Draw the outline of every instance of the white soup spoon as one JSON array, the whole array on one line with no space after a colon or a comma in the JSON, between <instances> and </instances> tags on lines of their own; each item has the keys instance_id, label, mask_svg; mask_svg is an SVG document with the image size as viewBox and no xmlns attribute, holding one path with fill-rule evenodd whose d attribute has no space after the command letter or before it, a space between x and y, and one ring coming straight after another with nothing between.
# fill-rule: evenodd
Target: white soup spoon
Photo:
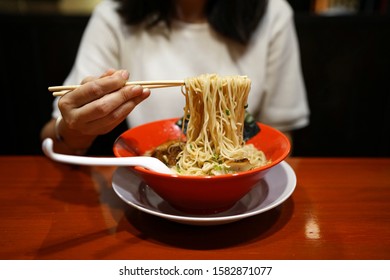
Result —
<instances>
[{"instance_id":1,"label":"white soup spoon","mask_svg":"<svg viewBox=\"0 0 390 280\"><path fill-rule=\"evenodd\" d=\"M156 172L168 174L174 174L163 162L156 158L147 156L121 157L95 157L77 156L54 153L53 148L53 140L50 138L46 138L42 144L42 148L46 156L47 156L53 160L64 163L81 165L100 166L140 166Z\"/></svg>"}]
</instances>

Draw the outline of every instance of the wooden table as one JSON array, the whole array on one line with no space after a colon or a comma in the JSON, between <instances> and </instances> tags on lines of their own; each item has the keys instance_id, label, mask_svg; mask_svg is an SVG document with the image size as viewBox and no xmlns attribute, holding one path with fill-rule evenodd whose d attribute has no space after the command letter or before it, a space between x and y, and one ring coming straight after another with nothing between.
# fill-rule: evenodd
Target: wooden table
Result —
<instances>
[{"instance_id":1,"label":"wooden table","mask_svg":"<svg viewBox=\"0 0 390 280\"><path fill-rule=\"evenodd\" d=\"M194 226L180 224L147 214L129 206L117 197L111 186L111 178L115 167L78 167L60 164L40 156L6 156L0 158L0 259L168 259L245 259L390 259L390 158L379 159L289 158L288 162L296 172L298 183L293 195L280 206L262 214L233 223L216 226Z\"/></svg>"}]
</instances>

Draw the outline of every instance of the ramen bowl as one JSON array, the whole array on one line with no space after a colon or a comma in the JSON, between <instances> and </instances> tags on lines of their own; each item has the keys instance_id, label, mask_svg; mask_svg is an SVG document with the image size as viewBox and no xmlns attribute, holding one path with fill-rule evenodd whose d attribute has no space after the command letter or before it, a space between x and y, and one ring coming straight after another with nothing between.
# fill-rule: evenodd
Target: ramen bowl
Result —
<instances>
[{"instance_id":1,"label":"ramen bowl","mask_svg":"<svg viewBox=\"0 0 390 280\"><path fill-rule=\"evenodd\" d=\"M264 152L266 157L270 161L267 165L250 170L237 173L213 176L199 176L158 173L138 166L134 167L129 167L129 172L135 172L141 177L142 181L164 200L177 210L191 214L201 215L214 214L230 209L244 196L264 177L267 172L286 158L289 154L291 145L286 136L278 130L263 124L257 123L261 131L246 142L251 143L258 149ZM116 139L113 149L115 156L120 157L129 157L143 155L147 152L153 150L158 146L171 140L176 140L183 136L181 128L176 123L179 119L168 119L153 122L138 126L128 130L123 133Z\"/></svg>"}]
</instances>

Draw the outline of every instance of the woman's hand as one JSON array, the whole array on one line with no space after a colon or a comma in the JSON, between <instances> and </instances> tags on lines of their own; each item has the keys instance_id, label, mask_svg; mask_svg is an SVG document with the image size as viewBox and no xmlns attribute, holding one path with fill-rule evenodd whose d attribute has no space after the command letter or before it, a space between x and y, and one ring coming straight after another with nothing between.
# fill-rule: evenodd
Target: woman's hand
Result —
<instances>
[{"instance_id":1,"label":"woman's hand","mask_svg":"<svg viewBox=\"0 0 390 280\"><path fill-rule=\"evenodd\" d=\"M59 100L58 105L62 115L62 119L56 124L56 120L51 120L43 129L41 133L41 139L48 137L54 139L54 148L57 152L68 153L80 153L91 145L94 139L99 135L107 133L121 123L136 106L150 95L150 90L139 86L125 86L130 74L125 70L117 70L111 69L98 78L88 77L83 80L80 87L66 94Z\"/></svg>"},{"instance_id":2,"label":"woman's hand","mask_svg":"<svg viewBox=\"0 0 390 280\"><path fill-rule=\"evenodd\" d=\"M99 78L87 77L82 82L82 86L63 96L59 101L58 105L62 114L63 120L68 128L78 131L82 134L94 136L107 133L114 128L125 119L132 110L142 101L149 96L151 91L140 86L124 86L129 77L129 73L125 70L109 70Z\"/></svg>"}]
</instances>

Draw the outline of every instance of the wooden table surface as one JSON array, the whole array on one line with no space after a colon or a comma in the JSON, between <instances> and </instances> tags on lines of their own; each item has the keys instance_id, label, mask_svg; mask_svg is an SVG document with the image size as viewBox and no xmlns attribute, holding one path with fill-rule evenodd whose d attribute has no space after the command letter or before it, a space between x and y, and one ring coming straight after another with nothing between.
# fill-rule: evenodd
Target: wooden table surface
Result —
<instances>
[{"instance_id":1,"label":"wooden table surface","mask_svg":"<svg viewBox=\"0 0 390 280\"><path fill-rule=\"evenodd\" d=\"M112 190L111 179L115 167L77 167L54 162L42 156L2 156L0 162L0 259L18 260L23 259L173 259L193 260L226 259L364 259L390 259L390 158L373 159L359 158L344 159L328 158L291 158L287 160L296 173L298 182L294 194L280 206L264 213L229 224L214 226L195 226L176 223L139 211L124 203Z\"/></svg>"}]
</instances>

